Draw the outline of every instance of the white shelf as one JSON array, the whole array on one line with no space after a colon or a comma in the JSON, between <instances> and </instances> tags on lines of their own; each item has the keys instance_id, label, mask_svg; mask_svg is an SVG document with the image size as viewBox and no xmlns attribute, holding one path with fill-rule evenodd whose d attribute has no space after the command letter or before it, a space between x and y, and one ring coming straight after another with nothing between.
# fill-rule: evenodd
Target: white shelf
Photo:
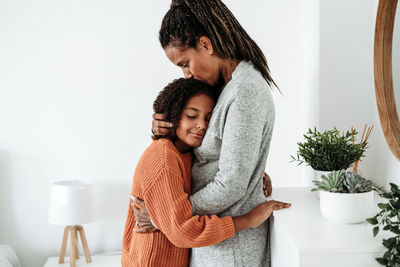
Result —
<instances>
[{"instance_id":1,"label":"white shelf","mask_svg":"<svg viewBox=\"0 0 400 267\"><path fill-rule=\"evenodd\" d=\"M121 255L96 255L91 257L92 259L92 263L86 263L86 261L85 256L80 256L80 257L76 262L76 267L90 267L88 266L95 267L120 267L121 265ZM65 257L64 264L59 264L59 257L52 257L48 258L44 266L45 267L69 267L70 265L69 261L69 257Z\"/></svg>"},{"instance_id":2,"label":"white shelf","mask_svg":"<svg viewBox=\"0 0 400 267\"><path fill-rule=\"evenodd\" d=\"M367 223L353 224L335 224L328 221L321 215L319 207L319 200L317 192L311 192L310 188L299 187L295 188L274 188L271 198L281 201L288 202L292 204L291 208L274 212L273 218L271 221L271 235L272 267L318 267L322 266L327 267L333 266L348 267L358 267L380 266L373 258L382 256L385 250L382 244L383 237L381 233L374 238L372 232L373 226ZM390 235L385 234L385 239ZM375 195L376 200L379 196Z\"/></svg>"}]
</instances>

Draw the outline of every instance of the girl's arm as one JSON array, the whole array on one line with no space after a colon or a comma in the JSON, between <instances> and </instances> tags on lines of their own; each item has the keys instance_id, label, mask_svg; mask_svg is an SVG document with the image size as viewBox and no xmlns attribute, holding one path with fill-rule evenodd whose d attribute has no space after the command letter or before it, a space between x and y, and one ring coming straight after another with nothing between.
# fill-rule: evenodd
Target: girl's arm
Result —
<instances>
[{"instance_id":1,"label":"girl's arm","mask_svg":"<svg viewBox=\"0 0 400 267\"><path fill-rule=\"evenodd\" d=\"M166 168L159 173L159 174L153 183L143 192L143 199L148 213L156 226L175 246L187 248L192 247L210 246L218 243L230 237L234 236L235 230L232 218L228 216L221 218L214 216L192 216L192 207L187 195L184 190L183 177L177 171Z\"/></svg>"},{"instance_id":2,"label":"girl's arm","mask_svg":"<svg viewBox=\"0 0 400 267\"><path fill-rule=\"evenodd\" d=\"M289 207L289 204L276 201L263 202L249 213L245 215L233 218L229 216L220 218L215 215L207 216L192 215L192 207L187 195L184 191L181 175L172 170L163 170L155 181L144 193L144 202L147 210L154 223L160 230L175 246L188 248L214 245L232 236L237 232L244 229L256 227L266 220L271 214L273 210Z\"/></svg>"},{"instance_id":3,"label":"girl's arm","mask_svg":"<svg viewBox=\"0 0 400 267\"><path fill-rule=\"evenodd\" d=\"M252 210L248 213L244 215L235 217L232 218L234 226L235 233L245 229L258 227L262 223L268 218L269 218L273 211L281 209L290 207L292 204L276 201L271 199L270 201L262 203L257 206ZM150 233L155 232L159 230L150 217L147 211L144 201L140 199L135 197L131 197L132 201L131 205L133 210L135 219L138 227L133 229L135 232L144 233Z\"/></svg>"}]
</instances>

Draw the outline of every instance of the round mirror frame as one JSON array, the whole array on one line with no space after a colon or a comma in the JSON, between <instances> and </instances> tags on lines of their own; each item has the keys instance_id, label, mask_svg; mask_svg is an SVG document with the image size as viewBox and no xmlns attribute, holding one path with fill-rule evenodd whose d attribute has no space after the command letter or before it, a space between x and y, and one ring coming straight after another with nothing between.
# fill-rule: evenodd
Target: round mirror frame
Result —
<instances>
[{"instance_id":1,"label":"round mirror frame","mask_svg":"<svg viewBox=\"0 0 400 267\"><path fill-rule=\"evenodd\" d=\"M397 0L380 0L379 3L375 28L374 55L374 64L375 92L379 115L381 124L385 137L390 149L396 158L400 161L400 123L396 108L393 85L392 74L392 44L394 21L396 12Z\"/></svg>"}]
</instances>

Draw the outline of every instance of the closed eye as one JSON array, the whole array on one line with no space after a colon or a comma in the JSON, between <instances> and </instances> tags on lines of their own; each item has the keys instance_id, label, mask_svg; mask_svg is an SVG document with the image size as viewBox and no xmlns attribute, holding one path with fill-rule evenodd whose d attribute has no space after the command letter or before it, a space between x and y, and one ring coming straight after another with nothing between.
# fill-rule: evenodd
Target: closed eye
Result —
<instances>
[{"instance_id":1,"label":"closed eye","mask_svg":"<svg viewBox=\"0 0 400 267\"><path fill-rule=\"evenodd\" d=\"M178 66L182 68L184 68L188 67L188 63L186 62L182 62L178 63Z\"/></svg>"}]
</instances>

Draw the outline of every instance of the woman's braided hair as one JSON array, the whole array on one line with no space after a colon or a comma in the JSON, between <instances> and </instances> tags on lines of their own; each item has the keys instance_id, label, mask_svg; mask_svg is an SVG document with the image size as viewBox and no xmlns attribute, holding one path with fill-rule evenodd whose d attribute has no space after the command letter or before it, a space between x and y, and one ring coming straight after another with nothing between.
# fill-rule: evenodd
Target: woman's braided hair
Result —
<instances>
[{"instance_id":1,"label":"woman's braided hair","mask_svg":"<svg viewBox=\"0 0 400 267\"><path fill-rule=\"evenodd\" d=\"M225 59L233 59L250 61L261 74L270 86L273 84L278 88L271 76L266 58L260 48L251 38L242 27L228 8L219 0L172 0L170 8L164 17L162 23L159 33L159 39L163 48L169 45L176 46L186 46L196 48L199 40L201 36L206 36L210 39L215 50L219 56Z\"/></svg>"},{"instance_id":2,"label":"woman's braided hair","mask_svg":"<svg viewBox=\"0 0 400 267\"><path fill-rule=\"evenodd\" d=\"M165 115L164 121L171 122L173 125L166 135L153 135L151 139L156 140L162 138L166 138L174 142L177 140L176 132L180 121L182 112L187 102L191 97L202 94L209 95L216 103L218 96L218 90L214 87L203 82L192 78L188 79L181 78L175 80L167 85L159 94L153 104L154 113L160 113Z\"/></svg>"}]
</instances>

